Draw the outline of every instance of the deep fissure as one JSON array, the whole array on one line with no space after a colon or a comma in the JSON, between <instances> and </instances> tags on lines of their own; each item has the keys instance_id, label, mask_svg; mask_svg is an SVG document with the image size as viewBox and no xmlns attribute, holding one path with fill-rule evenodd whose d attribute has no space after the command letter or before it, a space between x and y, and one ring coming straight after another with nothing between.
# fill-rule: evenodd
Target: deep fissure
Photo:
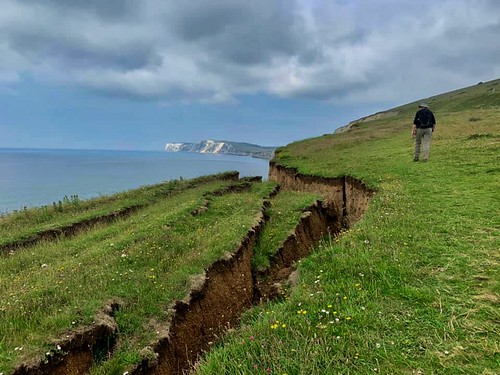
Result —
<instances>
[{"instance_id":1,"label":"deep fissure","mask_svg":"<svg viewBox=\"0 0 500 375\"><path fill-rule=\"evenodd\" d=\"M254 224L235 251L212 264L184 300L177 301L171 306L172 316L168 327L148 349L149 354L144 357L141 363L129 370L127 374L186 374L201 354L209 350L213 343L228 329L237 325L242 313L257 303L279 296L281 285L293 272L295 262L309 254L325 234L335 235L358 220L366 209L373 192L359 181L349 177L335 178L322 178L299 174L297 170L270 163L269 179L279 183L281 189L319 193L324 197L324 201L318 201L303 212L293 234L288 237L270 260L270 266L265 271L257 272L252 267L253 248L266 221L265 210L270 200L266 200ZM19 366L13 374L87 374L97 355L102 355L102 349L111 355L115 345L118 329L112 312L120 306L116 302L105 308L104 321L91 327L85 334L81 333L75 346L65 343L65 353L35 364ZM269 198L278 193L277 188Z\"/></svg>"}]
</instances>

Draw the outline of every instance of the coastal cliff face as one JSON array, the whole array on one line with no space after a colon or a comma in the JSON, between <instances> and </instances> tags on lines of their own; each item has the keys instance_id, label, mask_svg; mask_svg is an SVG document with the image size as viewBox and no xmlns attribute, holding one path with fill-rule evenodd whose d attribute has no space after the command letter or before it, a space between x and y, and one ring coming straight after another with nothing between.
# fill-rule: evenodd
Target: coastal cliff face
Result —
<instances>
[{"instance_id":1,"label":"coastal cliff face","mask_svg":"<svg viewBox=\"0 0 500 375\"><path fill-rule=\"evenodd\" d=\"M380 119L382 119L397 116L399 113L399 111L387 111L385 112L380 112L349 122L347 125L337 128L334 133L335 134L343 133L352 130L350 129L359 125L359 124Z\"/></svg>"},{"instance_id":2,"label":"coastal cliff face","mask_svg":"<svg viewBox=\"0 0 500 375\"><path fill-rule=\"evenodd\" d=\"M183 152L206 153L211 153L215 154L222 153L235 153L236 150L231 144L223 142L211 140L206 140L196 143L166 143L165 147L165 151L170 152Z\"/></svg>"},{"instance_id":3,"label":"coastal cliff face","mask_svg":"<svg viewBox=\"0 0 500 375\"><path fill-rule=\"evenodd\" d=\"M238 142L220 141L208 139L206 140L194 143L186 143L182 142L176 143L166 143L165 147L165 151L170 152L182 152L220 154L226 154L242 156L248 156L265 159L271 159L274 154L275 147L267 147L251 144Z\"/></svg>"}]
</instances>

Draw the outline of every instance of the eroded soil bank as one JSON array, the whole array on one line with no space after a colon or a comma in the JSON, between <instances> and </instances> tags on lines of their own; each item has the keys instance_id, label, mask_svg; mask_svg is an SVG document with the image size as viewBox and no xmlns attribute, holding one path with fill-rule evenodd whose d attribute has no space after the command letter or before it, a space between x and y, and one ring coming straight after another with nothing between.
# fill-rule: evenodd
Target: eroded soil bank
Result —
<instances>
[{"instance_id":1,"label":"eroded soil bank","mask_svg":"<svg viewBox=\"0 0 500 375\"><path fill-rule=\"evenodd\" d=\"M144 350L144 360L135 367L128 370L128 374L183 374L188 372L201 354L209 350L212 344L228 329L238 324L241 314L253 305L278 295L282 284L292 272L296 261L308 255L325 234L336 234L343 228L349 227L362 216L373 193L360 182L350 178L320 178L298 174L296 170L279 166L271 162L269 179L280 183L282 189L310 192L321 194L324 198L305 210L293 233L286 239L270 261L271 265L266 271L257 272L252 269L253 250L259 234L266 223L265 207L270 203L266 200L252 228L234 251L210 266L195 282L188 296L170 306L172 317L167 327L162 327L162 334ZM96 327L90 327L85 335L75 338L73 345L64 341L64 355L55 356L42 363L20 366L13 374L88 374L96 350L102 350L103 342L110 343L107 354L112 355L113 345L116 340L116 324L111 313L107 313L107 329L100 338L96 338Z\"/></svg>"}]
</instances>

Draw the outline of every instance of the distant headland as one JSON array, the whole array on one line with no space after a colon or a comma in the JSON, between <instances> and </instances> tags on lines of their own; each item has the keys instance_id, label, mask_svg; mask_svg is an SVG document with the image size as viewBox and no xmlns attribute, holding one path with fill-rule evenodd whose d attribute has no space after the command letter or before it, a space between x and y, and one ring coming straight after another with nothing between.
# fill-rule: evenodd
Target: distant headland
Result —
<instances>
[{"instance_id":1,"label":"distant headland","mask_svg":"<svg viewBox=\"0 0 500 375\"><path fill-rule=\"evenodd\" d=\"M248 156L265 159L272 159L276 147L265 147L249 143L226 141L221 141L208 139L195 143L186 143L182 142L178 143L166 143L165 147L165 151L170 152L183 152L202 153L223 154L227 154L243 156Z\"/></svg>"}]
</instances>

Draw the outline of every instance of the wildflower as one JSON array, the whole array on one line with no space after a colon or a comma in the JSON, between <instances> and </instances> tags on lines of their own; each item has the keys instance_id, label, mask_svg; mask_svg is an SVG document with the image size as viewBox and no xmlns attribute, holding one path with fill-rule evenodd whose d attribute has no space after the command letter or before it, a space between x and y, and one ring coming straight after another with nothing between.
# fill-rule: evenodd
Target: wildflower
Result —
<instances>
[{"instance_id":1,"label":"wildflower","mask_svg":"<svg viewBox=\"0 0 500 375\"><path fill-rule=\"evenodd\" d=\"M346 319L348 321L350 321L352 318L353 317L347 316Z\"/></svg>"},{"instance_id":2,"label":"wildflower","mask_svg":"<svg viewBox=\"0 0 500 375\"><path fill-rule=\"evenodd\" d=\"M330 304L326 307L330 308L334 307Z\"/></svg>"},{"instance_id":3,"label":"wildflower","mask_svg":"<svg viewBox=\"0 0 500 375\"><path fill-rule=\"evenodd\" d=\"M250 341L254 341L255 340L254 336L250 336L249 339Z\"/></svg>"},{"instance_id":4,"label":"wildflower","mask_svg":"<svg viewBox=\"0 0 500 375\"><path fill-rule=\"evenodd\" d=\"M347 300L348 298L349 297L345 296L344 295L343 300Z\"/></svg>"},{"instance_id":5,"label":"wildflower","mask_svg":"<svg viewBox=\"0 0 500 375\"><path fill-rule=\"evenodd\" d=\"M380 348L381 346L381 344L380 343L376 343L376 348Z\"/></svg>"},{"instance_id":6,"label":"wildflower","mask_svg":"<svg viewBox=\"0 0 500 375\"><path fill-rule=\"evenodd\" d=\"M286 324L282 324L282 328L286 328Z\"/></svg>"}]
</instances>

